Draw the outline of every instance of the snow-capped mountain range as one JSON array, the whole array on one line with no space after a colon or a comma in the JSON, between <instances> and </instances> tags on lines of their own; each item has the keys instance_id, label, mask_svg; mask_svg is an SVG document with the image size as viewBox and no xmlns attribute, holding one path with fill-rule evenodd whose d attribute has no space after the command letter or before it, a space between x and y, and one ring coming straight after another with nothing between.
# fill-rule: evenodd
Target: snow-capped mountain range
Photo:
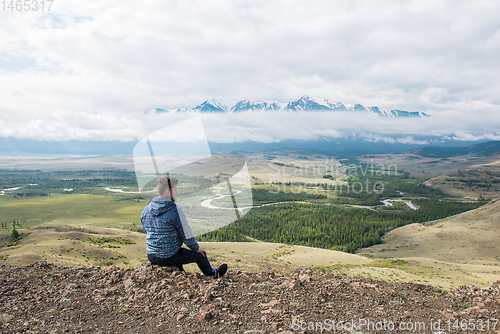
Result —
<instances>
[{"instance_id":1,"label":"snow-capped mountain range","mask_svg":"<svg viewBox=\"0 0 500 334\"><path fill-rule=\"evenodd\" d=\"M206 113L226 113L247 112L252 111L256 112L273 111L288 111L293 112L316 111L340 111L367 112L376 114L381 116L394 117L424 117L429 115L423 112L415 112L392 109L381 109L375 106L371 107L366 107L360 104L356 104L352 106L347 106L340 102L334 103L327 100L318 101L308 96L303 96L299 99L288 103L273 102L273 101L258 102L249 100L244 100L237 102L234 106L230 107L224 105L215 99L208 100L191 109L179 109L171 112L189 112L187 111ZM170 112L162 108L157 108L144 112L146 114L160 114Z\"/></svg>"}]
</instances>

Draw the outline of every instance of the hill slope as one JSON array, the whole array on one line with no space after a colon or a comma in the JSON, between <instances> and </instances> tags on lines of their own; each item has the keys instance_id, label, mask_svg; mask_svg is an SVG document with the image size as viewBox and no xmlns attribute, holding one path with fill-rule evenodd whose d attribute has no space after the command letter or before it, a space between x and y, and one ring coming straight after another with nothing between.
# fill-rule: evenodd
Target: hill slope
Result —
<instances>
[{"instance_id":1,"label":"hill slope","mask_svg":"<svg viewBox=\"0 0 500 334\"><path fill-rule=\"evenodd\" d=\"M487 156L499 153L500 151L500 141L491 141L464 147L448 147L430 146L419 149L413 152L423 157L440 158L446 158L470 154L475 154L483 156Z\"/></svg>"},{"instance_id":2,"label":"hill slope","mask_svg":"<svg viewBox=\"0 0 500 334\"><path fill-rule=\"evenodd\" d=\"M495 198L500 196L500 160L483 163L475 164L463 169L449 171L448 173L430 179L424 182L425 185L440 189L444 192L451 195L465 198L478 199L481 197L488 198Z\"/></svg>"},{"instance_id":3,"label":"hill slope","mask_svg":"<svg viewBox=\"0 0 500 334\"><path fill-rule=\"evenodd\" d=\"M444 261L481 265L500 265L500 219L500 199L496 199L477 209L443 219L420 224L412 224L392 230L383 237L383 244L377 245L364 249L362 251L375 257L387 258L394 257L424 257Z\"/></svg>"},{"instance_id":4,"label":"hill slope","mask_svg":"<svg viewBox=\"0 0 500 334\"><path fill-rule=\"evenodd\" d=\"M282 274L286 274L299 267L317 268L343 275L379 279L392 282L400 282L413 281L446 289L465 284L473 284L479 286L488 286L498 278L500 271L500 264L495 260L470 263L469 250L458 253L456 249L452 249L454 255L451 259L437 260L432 253L408 252L407 244L392 251L366 252L369 257L330 250L301 246L259 242L200 242L201 247L206 249L212 263L228 263L230 269L251 272L268 271ZM0 258L0 265L17 266L43 261L62 266L115 265L133 269L146 260L145 241L145 234L128 231L91 226L81 227L61 225L57 226L43 226L20 231L28 236L9 246L10 232L0 232ZM472 250L482 254L488 251L488 247L495 239L485 242L474 243ZM471 229L468 239L474 240L484 234L481 229ZM196 264L184 266L188 271L197 272ZM423 241L422 249L430 247Z\"/></svg>"}]
</instances>

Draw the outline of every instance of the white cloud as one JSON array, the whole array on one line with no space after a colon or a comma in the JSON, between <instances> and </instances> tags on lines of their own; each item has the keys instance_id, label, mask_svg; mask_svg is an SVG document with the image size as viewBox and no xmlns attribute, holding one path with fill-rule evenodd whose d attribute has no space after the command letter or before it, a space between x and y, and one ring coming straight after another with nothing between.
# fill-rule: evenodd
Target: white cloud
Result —
<instances>
[{"instance_id":1,"label":"white cloud","mask_svg":"<svg viewBox=\"0 0 500 334\"><path fill-rule=\"evenodd\" d=\"M393 137L382 136L378 134L368 133L364 134L363 134L365 138L365 141L377 143L375 142L382 142L396 144L394 143L409 144L425 145L429 144L429 142L425 140L415 140L412 136L398 137L393 138Z\"/></svg>"},{"instance_id":2,"label":"white cloud","mask_svg":"<svg viewBox=\"0 0 500 334\"><path fill-rule=\"evenodd\" d=\"M452 134L450 127L463 133L496 137L500 107L500 61L500 23L498 19L500 4L494 1L296 1L146 1L142 2L104 1L55 1L50 12L3 12L0 24L0 135L33 138L114 139L135 138L150 128L136 119L135 113L157 107L172 109L193 107L209 97L232 102L242 99L290 101L307 94L345 103L433 113L435 118L397 128L398 122L375 122L364 127L363 123L342 119L347 128L365 132L367 126L385 135L390 128L402 135L427 134ZM270 142L284 138L289 130L298 138L337 137L343 135L338 125L296 117L279 119L273 114L271 126L247 119L231 118L233 130L217 135L220 140L258 140Z\"/></svg>"},{"instance_id":3,"label":"white cloud","mask_svg":"<svg viewBox=\"0 0 500 334\"><path fill-rule=\"evenodd\" d=\"M427 144L427 139L419 139L420 136L434 136L463 141L492 140L500 140L500 118L494 119L486 123L481 121L482 117L475 114L451 115L438 115L433 117L392 119L367 113L343 112L244 112L229 114L207 114L201 115L208 140L212 142L225 143L251 141L269 143L287 140L307 140L349 138L357 138L372 142L379 142L413 144ZM199 115L193 112L166 114L146 114L128 113L117 115L112 112L101 112L92 114L83 112L69 114L59 111L43 119L31 119L22 124L12 120L0 120L0 137L12 137L62 141L78 139L94 141L110 140L129 141L140 139L160 129Z\"/></svg>"}]
</instances>

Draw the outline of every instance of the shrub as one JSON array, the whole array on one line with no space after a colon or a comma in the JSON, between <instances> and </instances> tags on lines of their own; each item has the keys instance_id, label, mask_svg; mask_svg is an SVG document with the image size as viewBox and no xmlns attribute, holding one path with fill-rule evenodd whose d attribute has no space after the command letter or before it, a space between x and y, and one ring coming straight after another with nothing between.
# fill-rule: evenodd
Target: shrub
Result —
<instances>
[{"instance_id":1,"label":"shrub","mask_svg":"<svg viewBox=\"0 0 500 334\"><path fill-rule=\"evenodd\" d=\"M0 314L0 325L7 323L13 318L13 316L8 314Z\"/></svg>"}]
</instances>

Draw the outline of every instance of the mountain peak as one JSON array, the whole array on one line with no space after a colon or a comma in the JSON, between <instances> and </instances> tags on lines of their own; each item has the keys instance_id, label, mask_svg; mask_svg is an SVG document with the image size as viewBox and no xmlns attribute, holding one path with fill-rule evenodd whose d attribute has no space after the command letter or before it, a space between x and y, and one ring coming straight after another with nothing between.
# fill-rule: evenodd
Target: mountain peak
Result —
<instances>
[{"instance_id":1,"label":"mountain peak","mask_svg":"<svg viewBox=\"0 0 500 334\"><path fill-rule=\"evenodd\" d=\"M143 114L159 114L168 113L168 110L167 109L159 108L155 108L144 112Z\"/></svg>"},{"instance_id":2,"label":"mountain peak","mask_svg":"<svg viewBox=\"0 0 500 334\"><path fill-rule=\"evenodd\" d=\"M366 107L360 104L349 105L345 105L341 102L332 103L327 100L320 101L308 95L303 95L297 100L287 103L283 103L272 101L257 102L252 100L245 99L238 102L229 108L216 99L207 100L196 107L191 109L178 109L177 112L188 111L192 111L206 113L217 113L240 112L255 111L259 112L270 111L289 111L293 112L314 111L340 111L338 112L351 111L364 112L374 114L385 117L425 117L430 116L423 112L415 112L393 109L382 109L375 106L370 107ZM168 113L167 109L157 108L144 112L144 114L155 114Z\"/></svg>"},{"instance_id":3,"label":"mountain peak","mask_svg":"<svg viewBox=\"0 0 500 334\"><path fill-rule=\"evenodd\" d=\"M207 100L198 106L193 109L193 110L201 112L215 113L216 112L226 112L227 108L217 100L215 99L210 99L212 100Z\"/></svg>"},{"instance_id":4,"label":"mountain peak","mask_svg":"<svg viewBox=\"0 0 500 334\"><path fill-rule=\"evenodd\" d=\"M244 100L237 102L231 109L232 112L249 111L277 111L282 110L282 106L283 105L278 102L273 101L257 102L249 100Z\"/></svg>"},{"instance_id":5,"label":"mountain peak","mask_svg":"<svg viewBox=\"0 0 500 334\"><path fill-rule=\"evenodd\" d=\"M328 103L320 103L311 97L307 95L303 96L297 100L288 103L286 107L285 106L285 110L289 110L295 112L301 111L320 110L329 110L333 109L331 108L326 104Z\"/></svg>"}]
</instances>

